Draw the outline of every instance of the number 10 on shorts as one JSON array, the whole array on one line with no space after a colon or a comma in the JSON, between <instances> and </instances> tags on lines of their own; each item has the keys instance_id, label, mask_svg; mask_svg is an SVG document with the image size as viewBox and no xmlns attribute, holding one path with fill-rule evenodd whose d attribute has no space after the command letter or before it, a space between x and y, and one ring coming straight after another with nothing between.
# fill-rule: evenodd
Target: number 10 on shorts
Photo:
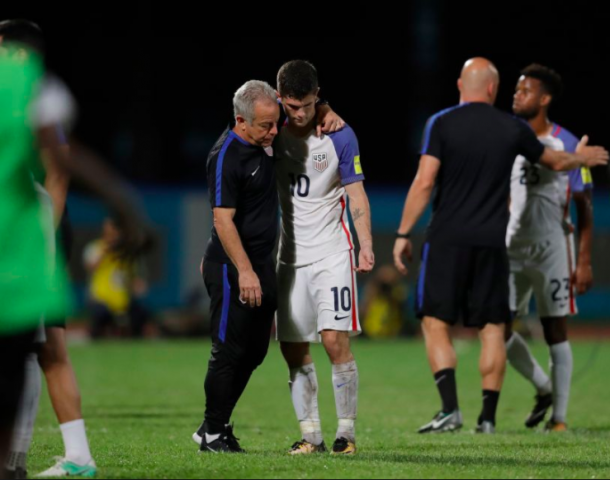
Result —
<instances>
[{"instance_id":1,"label":"number 10 on shorts","mask_svg":"<svg viewBox=\"0 0 610 480\"><path fill-rule=\"evenodd\" d=\"M352 308L352 297L350 288L346 287L341 290L337 287L331 289L334 295L335 305L335 311L338 312L342 311L346 312L350 312Z\"/></svg>"}]
</instances>

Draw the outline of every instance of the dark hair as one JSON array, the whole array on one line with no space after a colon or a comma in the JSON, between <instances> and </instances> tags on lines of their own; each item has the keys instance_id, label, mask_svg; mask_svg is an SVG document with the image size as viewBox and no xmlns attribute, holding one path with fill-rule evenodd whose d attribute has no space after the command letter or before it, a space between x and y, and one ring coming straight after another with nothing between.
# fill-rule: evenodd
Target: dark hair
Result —
<instances>
[{"instance_id":1,"label":"dark hair","mask_svg":"<svg viewBox=\"0 0 610 480\"><path fill-rule=\"evenodd\" d=\"M524 76L535 79L540 81L544 90L553 97L553 101L558 100L562 95L564 90L564 86L562 78L557 72L548 67L538 64L532 64L524 69L521 73Z\"/></svg>"},{"instance_id":2,"label":"dark hair","mask_svg":"<svg viewBox=\"0 0 610 480\"><path fill-rule=\"evenodd\" d=\"M43 33L40 27L34 22L24 19L13 19L13 20L0 21L0 36L2 36L5 41L19 43L33 50L42 55L45 53L45 45Z\"/></svg>"},{"instance_id":3,"label":"dark hair","mask_svg":"<svg viewBox=\"0 0 610 480\"><path fill-rule=\"evenodd\" d=\"M302 60L295 60L284 64L279 71L277 79L278 89L281 96L290 97L300 100L311 94L316 92L318 88L318 76L316 68L310 62Z\"/></svg>"}]
</instances>

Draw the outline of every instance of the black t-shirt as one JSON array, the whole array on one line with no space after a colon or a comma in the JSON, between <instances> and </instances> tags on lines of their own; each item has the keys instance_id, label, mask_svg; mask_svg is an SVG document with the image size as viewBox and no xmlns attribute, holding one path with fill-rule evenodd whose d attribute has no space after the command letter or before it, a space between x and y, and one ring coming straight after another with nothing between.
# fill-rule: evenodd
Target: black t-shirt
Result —
<instances>
[{"instance_id":1,"label":"black t-shirt","mask_svg":"<svg viewBox=\"0 0 610 480\"><path fill-rule=\"evenodd\" d=\"M236 209L234 221L244 248L252 264L261 264L268 261L276 245L279 228L279 203L276 182L275 159L266 152L264 148L252 145L242 139L228 128L216 143L208 157L207 170L210 200L212 208L223 208ZM232 263L225 251L215 228L213 228L211 237L205 256L207 260L223 263Z\"/></svg>"},{"instance_id":2,"label":"black t-shirt","mask_svg":"<svg viewBox=\"0 0 610 480\"><path fill-rule=\"evenodd\" d=\"M428 241L456 245L491 247L505 246L509 215L510 183L512 169L518 155L522 155L533 163L538 163L544 151L544 147L526 122L502 112L490 105L482 103L467 103L441 112L431 117L427 124L424 136L422 154L432 156L441 161L433 206L433 218L428 230Z\"/></svg>"}]
</instances>

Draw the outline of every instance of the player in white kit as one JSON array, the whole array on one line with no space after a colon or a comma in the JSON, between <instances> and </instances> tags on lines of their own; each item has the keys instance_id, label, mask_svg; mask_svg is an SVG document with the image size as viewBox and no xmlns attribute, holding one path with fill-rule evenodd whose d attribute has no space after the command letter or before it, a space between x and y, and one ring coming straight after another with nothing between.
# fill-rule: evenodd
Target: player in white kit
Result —
<instances>
[{"instance_id":1,"label":"player in white kit","mask_svg":"<svg viewBox=\"0 0 610 480\"><path fill-rule=\"evenodd\" d=\"M568 339L567 327L568 317L578 314L575 295L585 293L592 287L591 248L593 225L592 200L592 179L590 171L586 169L565 173L554 172L542 166L533 166L524 157L518 157L513 170L511 189L511 216L507 239L511 268L510 290L511 294L511 308L519 318L528 315L532 295L536 298L537 309L543 325L545 337L551 352L551 369L552 379L548 377L531 353L524 339L517 333L507 332L508 361L538 390L535 408L526 421L526 427L534 428L544 420L548 410L553 406L553 416L545 429L556 432L565 431L573 364L572 352ZM548 113L550 107L562 91L562 79L557 73L541 65L531 65L523 71L516 90L513 109L515 114L528 121L542 143L553 150L575 152L579 146L579 140L565 129L549 120ZM577 205L579 221L579 251L577 264L573 228L570 215L570 204L573 197Z\"/></svg>"},{"instance_id":2,"label":"player in white kit","mask_svg":"<svg viewBox=\"0 0 610 480\"><path fill-rule=\"evenodd\" d=\"M358 371L350 346L350 337L361 334L357 301L356 272L367 273L373 270L374 260L369 201L364 189L358 142L354 132L349 126L338 132L320 138L316 137L315 106L319 89L316 68L306 61L293 61L284 65L278 75L278 91L288 118L274 145L277 162L277 175L282 213L281 239L278 269L279 298L277 331L283 354L290 369L290 382L292 397L302 434L302 441L295 444L290 452L293 456L325 451L318 408L318 381L310 349L310 343L323 343L333 366L333 381L339 425L332 453L342 455L356 454L355 426L358 392ZM357 231L361 249L357 267L347 211L348 196L353 220Z\"/></svg>"}]
</instances>

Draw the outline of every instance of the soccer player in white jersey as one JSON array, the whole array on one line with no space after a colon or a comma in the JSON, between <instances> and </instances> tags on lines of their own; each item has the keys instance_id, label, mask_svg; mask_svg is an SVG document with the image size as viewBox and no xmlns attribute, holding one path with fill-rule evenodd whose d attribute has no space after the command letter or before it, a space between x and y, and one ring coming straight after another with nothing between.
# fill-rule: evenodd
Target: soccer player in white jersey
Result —
<instances>
[{"instance_id":1,"label":"soccer player in white jersey","mask_svg":"<svg viewBox=\"0 0 610 480\"><path fill-rule=\"evenodd\" d=\"M292 447L290 454L297 455L325 452L318 406L318 380L310 349L310 343L323 343L332 364L334 388L339 425L332 453L339 455L356 454L355 422L357 414L358 388L358 370L350 345L350 337L361 334L355 274L372 272L375 262L371 229L370 206L363 184L364 179L356 135L348 125L341 131L320 138L316 136L315 106L319 91L317 70L307 61L292 61L281 67L278 76L278 92L287 116L287 124L279 134L274 146L277 162L277 176L282 214L281 240L278 269L279 297L277 332L282 351L290 370L290 385L293 403L301 428L302 440ZM347 211L347 196L361 248L357 267Z\"/></svg>"},{"instance_id":2,"label":"soccer player in white jersey","mask_svg":"<svg viewBox=\"0 0 610 480\"><path fill-rule=\"evenodd\" d=\"M518 157L513 170L511 190L511 217L507 239L511 268L511 308L519 318L528 315L531 298L534 294L551 356L551 379L544 371L531 353L524 339L510 328L507 334L508 361L537 388L536 406L526 421L526 426L531 429L543 422L549 409L553 406L553 416L546 426L547 431L561 432L567 429L566 422L573 366L572 350L568 338L568 318L577 314L575 295L586 293L592 285L591 249L593 228L592 185L591 172L587 168L567 173L554 172L540 165L533 166L524 157ZM565 129L549 120L549 109L562 93L562 79L557 73L546 67L535 64L523 70L516 89L513 108L515 114L528 122L542 143L553 150L575 152L580 141ZM570 203L573 198L577 204L579 241L578 262L574 245L574 229L570 217Z\"/></svg>"}]
</instances>

